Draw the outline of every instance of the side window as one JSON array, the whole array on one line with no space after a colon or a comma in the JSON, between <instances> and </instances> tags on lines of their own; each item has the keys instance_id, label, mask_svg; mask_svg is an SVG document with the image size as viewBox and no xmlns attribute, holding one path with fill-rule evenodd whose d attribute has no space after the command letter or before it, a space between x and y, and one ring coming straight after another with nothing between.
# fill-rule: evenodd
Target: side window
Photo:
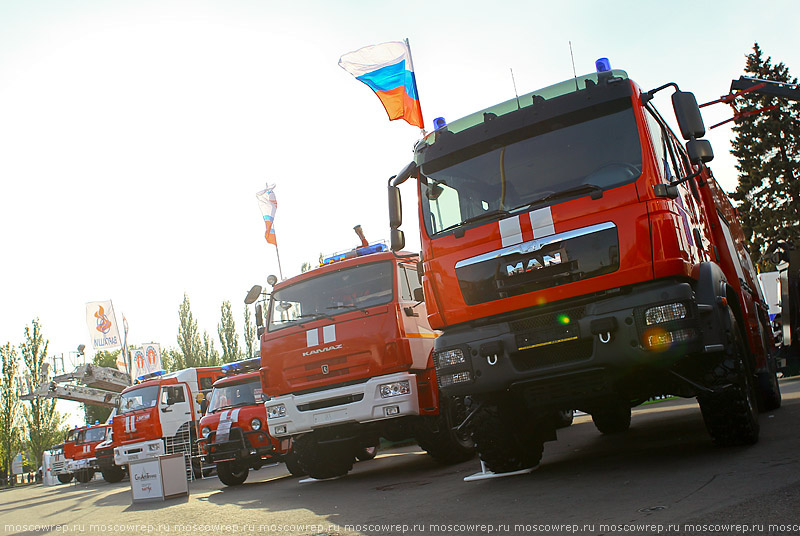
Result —
<instances>
[{"instance_id":1,"label":"side window","mask_svg":"<svg viewBox=\"0 0 800 536\"><path fill-rule=\"evenodd\" d=\"M162 388L161 399L161 405L171 405L182 402L186 401L183 386L166 386Z\"/></svg>"},{"instance_id":2,"label":"side window","mask_svg":"<svg viewBox=\"0 0 800 536\"><path fill-rule=\"evenodd\" d=\"M430 220L427 224L434 234L446 228L458 224L463 220L459 196L459 192L442 182L437 183L429 178L427 183L422 183L423 203L426 198L429 205L429 216Z\"/></svg>"},{"instance_id":3,"label":"side window","mask_svg":"<svg viewBox=\"0 0 800 536\"><path fill-rule=\"evenodd\" d=\"M201 377L199 378L200 390L204 391L209 390L211 389L215 378L206 376L207 377Z\"/></svg>"},{"instance_id":4,"label":"side window","mask_svg":"<svg viewBox=\"0 0 800 536\"><path fill-rule=\"evenodd\" d=\"M415 268L407 266L399 266L399 276L400 296L402 301L414 301L413 297L414 289L418 288L422 286L420 282Z\"/></svg>"},{"instance_id":5,"label":"side window","mask_svg":"<svg viewBox=\"0 0 800 536\"><path fill-rule=\"evenodd\" d=\"M648 107L645 115L650 129L654 151L656 156L661 177L664 182L670 182L682 176L680 167L678 167L669 132L664 127L660 121L654 116L654 112Z\"/></svg>"}]
</instances>

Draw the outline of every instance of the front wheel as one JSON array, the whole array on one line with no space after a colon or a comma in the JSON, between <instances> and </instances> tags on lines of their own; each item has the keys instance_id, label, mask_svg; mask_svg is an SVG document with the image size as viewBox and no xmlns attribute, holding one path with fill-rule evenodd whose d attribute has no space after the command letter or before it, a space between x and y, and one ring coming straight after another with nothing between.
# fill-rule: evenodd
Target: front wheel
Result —
<instances>
[{"instance_id":1,"label":"front wheel","mask_svg":"<svg viewBox=\"0 0 800 536\"><path fill-rule=\"evenodd\" d=\"M318 480L332 478L346 475L352 469L355 458L353 442L348 440L320 442L320 438L317 433L313 432L301 436L293 442L293 451L297 455L299 464L302 470L311 477Z\"/></svg>"},{"instance_id":2,"label":"front wheel","mask_svg":"<svg viewBox=\"0 0 800 536\"><path fill-rule=\"evenodd\" d=\"M121 467L115 465L101 470L102 478L108 483L115 483L119 482L123 479L124 475L124 469Z\"/></svg>"},{"instance_id":3,"label":"front wheel","mask_svg":"<svg viewBox=\"0 0 800 536\"><path fill-rule=\"evenodd\" d=\"M63 473L57 475L57 479L63 484L67 484L73 480L73 474L71 473Z\"/></svg>"},{"instance_id":4,"label":"front wheel","mask_svg":"<svg viewBox=\"0 0 800 536\"><path fill-rule=\"evenodd\" d=\"M473 418L473 438L480 458L489 470L495 473L507 473L536 467L540 462L543 452L544 441L541 436L534 432L528 424L510 409L506 409L500 404L485 402L477 411Z\"/></svg>"},{"instance_id":5,"label":"front wheel","mask_svg":"<svg viewBox=\"0 0 800 536\"><path fill-rule=\"evenodd\" d=\"M249 469L246 465L238 464L231 462L219 462L216 467L218 476L222 483L228 486L235 486L240 485L245 482L249 473Z\"/></svg>"},{"instance_id":6,"label":"front wheel","mask_svg":"<svg viewBox=\"0 0 800 536\"><path fill-rule=\"evenodd\" d=\"M374 459L376 457L378 449L378 444L376 444L368 447L364 447L359 449L356 454L356 458L360 461L366 461Z\"/></svg>"},{"instance_id":7,"label":"front wheel","mask_svg":"<svg viewBox=\"0 0 800 536\"><path fill-rule=\"evenodd\" d=\"M415 430L415 436L418 443L436 462L443 464L453 464L462 462L473 458L475 454L474 442L467 431L454 429L464 420L466 413L462 399L443 396L440 392L439 401L439 416L421 416Z\"/></svg>"},{"instance_id":8,"label":"front wheel","mask_svg":"<svg viewBox=\"0 0 800 536\"><path fill-rule=\"evenodd\" d=\"M94 469L81 469L75 473L75 477L78 482L84 484L89 482L93 478L94 474Z\"/></svg>"},{"instance_id":9,"label":"front wheel","mask_svg":"<svg viewBox=\"0 0 800 536\"><path fill-rule=\"evenodd\" d=\"M622 401L615 402L606 404L597 408L591 413L592 419L598 431L605 435L616 434L624 432L629 429L631 421L631 410L630 405Z\"/></svg>"},{"instance_id":10,"label":"front wheel","mask_svg":"<svg viewBox=\"0 0 800 536\"><path fill-rule=\"evenodd\" d=\"M293 450L284 456L284 462L288 471L289 471L291 475L297 477L306 476L306 472L302 468L299 463L298 458L294 450Z\"/></svg>"}]
</instances>

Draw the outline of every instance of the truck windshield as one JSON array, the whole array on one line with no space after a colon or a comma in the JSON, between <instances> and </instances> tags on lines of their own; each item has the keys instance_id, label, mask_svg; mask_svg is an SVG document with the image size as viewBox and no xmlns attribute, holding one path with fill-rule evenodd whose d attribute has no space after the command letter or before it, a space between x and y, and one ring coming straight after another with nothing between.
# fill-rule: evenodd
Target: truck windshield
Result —
<instances>
[{"instance_id":1,"label":"truck windshield","mask_svg":"<svg viewBox=\"0 0 800 536\"><path fill-rule=\"evenodd\" d=\"M106 427L99 427L95 428L87 429L85 435L84 442L88 443L101 441L105 439L106 431Z\"/></svg>"},{"instance_id":2,"label":"truck windshield","mask_svg":"<svg viewBox=\"0 0 800 536\"><path fill-rule=\"evenodd\" d=\"M423 164L420 183L424 222L430 236L473 222L499 219L551 204L558 199L564 200L605 190L634 181L642 172L642 157L639 136L630 98L622 98L536 123L520 134L511 135L508 140L488 140L468 150L459 151L455 158L442 158Z\"/></svg>"},{"instance_id":3,"label":"truck windshield","mask_svg":"<svg viewBox=\"0 0 800 536\"><path fill-rule=\"evenodd\" d=\"M155 407L158 396L158 385L153 385L132 390L120 396L118 414L121 414L147 408Z\"/></svg>"},{"instance_id":4,"label":"truck windshield","mask_svg":"<svg viewBox=\"0 0 800 536\"><path fill-rule=\"evenodd\" d=\"M391 302L393 295L393 282L394 264L390 261L381 261L356 266L326 273L274 291L271 298L268 330L272 331L296 324L320 318L329 318L338 313L350 310L363 309Z\"/></svg>"},{"instance_id":5,"label":"truck windshield","mask_svg":"<svg viewBox=\"0 0 800 536\"><path fill-rule=\"evenodd\" d=\"M208 412L212 413L227 408L249 405L260 404L265 400L262 390L261 384L259 378L249 382L240 384L228 385L214 388L210 396Z\"/></svg>"}]
</instances>

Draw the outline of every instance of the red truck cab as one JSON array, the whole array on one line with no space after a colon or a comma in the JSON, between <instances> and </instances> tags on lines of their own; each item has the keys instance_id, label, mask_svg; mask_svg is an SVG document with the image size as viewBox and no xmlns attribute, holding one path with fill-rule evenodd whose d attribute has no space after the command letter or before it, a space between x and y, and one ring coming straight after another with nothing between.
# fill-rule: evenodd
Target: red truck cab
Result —
<instances>
[{"instance_id":1,"label":"red truck cab","mask_svg":"<svg viewBox=\"0 0 800 536\"><path fill-rule=\"evenodd\" d=\"M62 447L63 457L63 464L59 463L54 468L53 472L61 483L66 483L75 478L78 482L85 483L90 481L98 468L96 461L95 449L105 439L109 424L97 424L89 426L77 427L70 430Z\"/></svg>"},{"instance_id":2,"label":"red truck cab","mask_svg":"<svg viewBox=\"0 0 800 536\"><path fill-rule=\"evenodd\" d=\"M629 428L631 407L663 393L698 398L709 433L719 445L751 443L758 439L757 405L764 409L780 405L769 322L735 210L706 165L713 156L694 96L671 83L646 93L622 71L606 69L538 90L442 126L417 143L413 162L389 182L389 203L393 250L403 247L399 184L412 176L417 182L424 291L431 326L444 332L435 342L434 360L442 393L469 397L472 411L468 426L483 461L496 473L534 467L541 458L543 441L556 439L546 415L553 410L581 409L590 414L601 433L617 433ZM672 101L686 146L681 145L652 102L655 92L674 86Z\"/></svg>"},{"instance_id":3,"label":"red truck cab","mask_svg":"<svg viewBox=\"0 0 800 536\"><path fill-rule=\"evenodd\" d=\"M207 411L199 423L201 452L207 464L215 464L218 476L225 485L232 486L242 484L246 479L250 469L257 470L264 464L285 461L291 473L300 474L290 454L291 439L277 441L268 434L266 411L264 404L267 398L262 389L259 371L261 358L254 359L226 364L221 367L225 377L215 382L209 398Z\"/></svg>"},{"instance_id":4,"label":"red truck cab","mask_svg":"<svg viewBox=\"0 0 800 536\"><path fill-rule=\"evenodd\" d=\"M382 244L358 248L330 258L319 268L275 284L271 294L267 326L261 338L262 384L270 399L266 404L270 434L278 439L291 438L300 468L315 479L346 475L361 451L377 444L380 437L392 440L414 437L436 459L447 462L460 461L472 455L471 442L454 434L446 423L452 420L445 406L455 411L459 404L440 401L431 356L433 342L437 334L428 324L424 303L415 300L419 283L414 255L395 255Z\"/></svg>"}]
</instances>

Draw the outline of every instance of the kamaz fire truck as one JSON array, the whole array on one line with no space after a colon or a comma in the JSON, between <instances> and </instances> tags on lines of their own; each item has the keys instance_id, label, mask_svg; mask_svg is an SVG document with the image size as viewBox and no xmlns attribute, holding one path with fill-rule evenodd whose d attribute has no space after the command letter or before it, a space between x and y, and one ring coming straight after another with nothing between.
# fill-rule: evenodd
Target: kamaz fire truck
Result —
<instances>
[{"instance_id":1,"label":"kamaz fire truck","mask_svg":"<svg viewBox=\"0 0 800 536\"><path fill-rule=\"evenodd\" d=\"M55 456L52 468L52 472L61 483L68 483L74 478L81 483L87 483L92 479L98 467L95 454L95 448L105 439L109 424L97 424L90 426L76 427L70 430L64 443L60 447L60 452Z\"/></svg>"},{"instance_id":2,"label":"kamaz fire truck","mask_svg":"<svg viewBox=\"0 0 800 536\"><path fill-rule=\"evenodd\" d=\"M138 377L137 384L122 391L113 424L114 463L118 466L125 466L131 461L179 452L184 453L192 461L191 471L197 479L201 471L200 461L196 446L197 436L197 424L201 417L200 407L195 400L197 393L210 391L214 381L223 376L221 367L201 367L186 369L170 373L160 371Z\"/></svg>"},{"instance_id":3,"label":"kamaz fire truck","mask_svg":"<svg viewBox=\"0 0 800 536\"><path fill-rule=\"evenodd\" d=\"M381 437L395 441L412 437L435 459L442 462L462 461L474 455L472 441L451 429L455 415L463 408L458 401L440 397L431 355L436 332L430 328L424 303L418 300L420 284L416 274L417 255L395 255L383 244L369 245L362 237L362 247L326 259L321 267L280 282L271 276L272 289L266 328L261 337L262 384L270 399L266 404L270 435L282 440L292 438L292 446L303 472L317 479L341 476L350 471L356 458L364 449L376 445Z\"/></svg>"},{"instance_id":4,"label":"kamaz fire truck","mask_svg":"<svg viewBox=\"0 0 800 536\"><path fill-rule=\"evenodd\" d=\"M599 60L598 71L529 93L447 124L444 120L415 146L414 161L389 182L389 206L393 251L404 246L399 184L411 177L417 179L424 293L431 327L444 332L435 342L434 361L440 388L444 395L467 397L469 416L462 426L470 429L480 457L492 472L503 473L528 469L540 463L544 442L555 439L555 430L546 417L551 410L579 409L589 413L600 432L610 434L629 429L632 407L661 394L697 397L708 432L718 445L753 444L759 439L758 411L781 405L769 318L735 210L705 164L714 158L694 95L672 83L645 92L624 73ZM685 148L652 103L655 93L671 88L673 106Z\"/></svg>"},{"instance_id":5,"label":"kamaz fire truck","mask_svg":"<svg viewBox=\"0 0 800 536\"><path fill-rule=\"evenodd\" d=\"M216 465L217 475L222 483L229 486L241 485L247 478L250 468L257 470L266 463L285 462L288 469L294 476L303 474L291 453L291 439L275 440L268 433L265 403L267 398L263 391L259 373L262 358L258 358L222 365L222 371L226 376L214 383L209 399L207 411L199 424L201 437L199 442L201 454L208 465Z\"/></svg>"}]
</instances>

